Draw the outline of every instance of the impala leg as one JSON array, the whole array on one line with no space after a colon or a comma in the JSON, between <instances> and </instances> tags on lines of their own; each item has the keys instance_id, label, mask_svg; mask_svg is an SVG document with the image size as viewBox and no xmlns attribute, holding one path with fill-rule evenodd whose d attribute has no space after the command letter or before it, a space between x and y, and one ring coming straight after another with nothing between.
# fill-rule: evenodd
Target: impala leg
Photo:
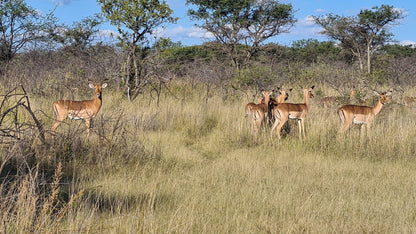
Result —
<instances>
[{"instance_id":1,"label":"impala leg","mask_svg":"<svg viewBox=\"0 0 416 234\"><path fill-rule=\"evenodd\" d=\"M349 128L350 124L351 123L344 122L344 124L345 125L341 126L340 133L342 134Z\"/></svg>"},{"instance_id":2,"label":"impala leg","mask_svg":"<svg viewBox=\"0 0 416 234\"><path fill-rule=\"evenodd\" d=\"M298 122L299 135L299 138L302 138L302 120L300 119L299 118L297 122Z\"/></svg>"},{"instance_id":3,"label":"impala leg","mask_svg":"<svg viewBox=\"0 0 416 234\"><path fill-rule=\"evenodd\" d=\"M304 138L306 138L305 129L304 123L304 119L302 119L302 127Z\"/></svg>"},{"instance_id":4,"label":"impala leg","mask_svg":"<svg viewBox=\"0 0 416 234\"><path fill-rule=\"evenodd\" d=\"M299 124L300 138L306 138L305 130L304 125L304 121L303 119L299 119L298 122Z\"/></svg>"},{"instance_id":5,"label":"impala leg","mask_svg":"<svg viewBox=\"0 0 416 234\"><path fill-rule=\"evenodd\" d=\"M92 119L88 118L87 119L86 117L85 122L87 129L87 136L91 135L90 134L91 125Z\"/></svg>"},{"instance_id":6,"label":"impala leg","mask_svg":"<svg viewBox=\"0 0 416 234\"><path fill-rule=\"evenodd\" d=\"M287 122L288 118L287 116L281 116L281 118L276 128L276 130L278 137L279 141L281 138L281 137L280 133L282 128L286 122Z\"/></svg>"},{"instance_id":7,"label":"impala leg","mask_svg":"<svg viewBox=\"0 0 416 234\"><path fill-rule=\"evenodd\" d=\"M57 120L56 121L53 126L52 129L53 132L55 132L56 128L60 125L61 121Z\"/></svg>"},{"instance_id":8,"label":"impala leg","mask_svg":"<svg viewBox=\"0 0 416 234\"><path fill-rule=\"evenodd\" d=\"M257 135L259 131L260 131L262 123L265 117L263 113L259 112L257 116L256 123L257 133Z\"/></svg>"},{"instance_id":9,"label":"impala leg","mask_svg":"<svg viewBox=\"0 0 416 234\"><path fill-rule=\"evenodd\" d=\"M367 124L367 136L369 136L371 129L372 121L369 121Z\"/></svg>"},{"instance_id":10,"label":"impala leg","mask_svg":"<svg viewBox=\"0 0 416 234\"><path fill-rule=\"evenodd\" d=\"M271 129L271 137L273 137L273 134L274 130L280 122L280 119L276 117L275 116L274 122Z\"/></svg>"},{"instance_id":11,"label":"impala leg","mask_svg":"<svg viewBox=\"0 0 416 234\"><path fill-rule=\"evenodd\" d=\"M67 113L63 112L60 112L58 106L57 108L57 104L53 103L55 104L53 106L56 117L56 120L53 126L52 125L52 130L54 133L57 128L61 123L62 122L66 119Z\"/></svg>"},{"instance_id":12,"label":"impala leg","mask_svg":"<svg viewBox=\"0 0 416 234\"><path fill-rule=\"evenodd\" d=\"M340 134L343 134L349 127L352 124L353 120L353 116L346 116L341 118L341 123Z\"/></svg>"}]
</instances>

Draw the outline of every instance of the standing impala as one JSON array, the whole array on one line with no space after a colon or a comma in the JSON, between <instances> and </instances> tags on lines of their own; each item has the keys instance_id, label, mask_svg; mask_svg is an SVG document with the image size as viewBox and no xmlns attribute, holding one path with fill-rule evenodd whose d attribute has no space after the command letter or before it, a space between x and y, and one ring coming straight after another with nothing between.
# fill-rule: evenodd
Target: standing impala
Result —
<instances>
[{"instance_id":1,"label":"standing impala","mask_svg":"<svg viewBox=\"0 0 416 234\"><path fill-rule=\"evenodd\" d=\"M391 91L384 93L379 93L375 91L373 92L380 97L379 100L374 107L363 106L351 105L345 105L338 109L338 114L341 121L341 125L340 134L346 131L352 123L359 124L367 124L367 132L369 132L371 124L375 117L381 110L384 104L388 103L391 99Z\"/></svg>"},{"instance_id":2,"label":"standing impala","mask_svg":"<svg viewBox=\"0 0 416 234\"><path fill-rule=\"evenodd\" d=\"M261 124L268 113L268 107L270 99L270 95L274 92L272 91L262 91L263 96L264 98L262 99L260 104L256 104L251 107L251 111L250 113L252 122L254 127L255 127L255 132L257 136L259 130L261 126Z\"/></svg>"},{"instance_id":3,"label":"standing impala","mask_svg":"<svg viewBox=\"0 0 416 234\"><path fill-rule=\"evenodd\" d=\"M283 103L288 99L289 95L289 94L292 90L293 89L289 89L287 90L281 90L279 91L279 95L276 99L270 98L268 109L268 117L271 124L274 122L274 118L272 114L273 109L277 107L279 104Z\"/></svg>"},{"instance_id":4,"label":"standing impala","mask_svg":"<svg viewBox=\"0 0 416 234\"><path fill-rule=\"evenodd\" d=\"M299 128L299 137L305 136L304 121L308 113L309 105L309 98L313 98L313 94L311 92L314 86L307 89L303 89L304 99L304 103L295 104L291 103L283 103L278 105L272 109L272 114L275 120L271 130L271 135L276 127L278 139L281 139L280 131L288 119L297 119Z\"/></svg>"},{"instance_id":5,"label":"standing impala","mask_svg":"<svg viewBox=\"0 0 416 234\"><path fill-rule=\"evenodd\" d=\"M406 105L404 106L409 106L414 105L416 101L416 97L415 97L406 96L402 98L402 104Z\"/></svg>"},{"instance_id":6,"label":"standing impala","mask_svg":"<svg viewBox=\"0 0 416 234\"><path fill-rule=\"evenodd\" d=\"M65 100L59 100L54 102L53 107L57 118L52 128L52 131L55 131L62 121L63 121L67 118L76 120L81 119L85 119L85 123L87 127L87 134L89 137L92 120L96 115L100 109L102 104L102 89L107 87L107 83L103 83L97 84L89 83L89 87L95 89L94 99L90 100L79 101Z\"/></svg>"}]
</instances>

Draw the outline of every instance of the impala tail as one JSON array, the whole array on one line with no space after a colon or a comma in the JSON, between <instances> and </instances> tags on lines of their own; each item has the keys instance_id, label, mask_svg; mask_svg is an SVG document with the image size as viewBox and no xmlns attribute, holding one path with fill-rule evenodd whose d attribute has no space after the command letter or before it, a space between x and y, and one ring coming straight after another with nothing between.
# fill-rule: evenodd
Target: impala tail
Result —
<instances>
[{"instance_id":1,"label":"impala tail","mask_svg":"<svg viewBox=\"0 0 416 234\"><path fill-rule=\"evenodd\" d=\"M342 108L339 108L337 112L340 119L342 126L344 124L345 120L345 114Z\"/></svg>"}]
</instances>

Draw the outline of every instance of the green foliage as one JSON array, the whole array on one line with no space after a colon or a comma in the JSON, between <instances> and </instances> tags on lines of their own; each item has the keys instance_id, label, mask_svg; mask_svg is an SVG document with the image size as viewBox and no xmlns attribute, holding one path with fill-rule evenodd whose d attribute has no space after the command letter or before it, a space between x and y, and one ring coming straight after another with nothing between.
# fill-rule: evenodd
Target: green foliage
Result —
<instances>
[{"instance_id":1,"label":"green foliage","mask_svg":"<svg viewBox=\"0 0 416 234\"><path fill-rule=\"evenodd\" d=\"M74 22L72 27L61 26L66 28L63 33L59 32L53 32L51 35L54 40L63 45L66 49L75 53L80 52L84 52L91 46L95 38L94 37L99 31L98 26L102 24L102 19L99 15L95 15L91 17L87 17L83 19L79 22Z\"/></svg>"},{"instance_id":2,"label":"green foliage","mask_svg":"<svg viewBox=\"0 0 416 234\"><path fill-rule=\"evenodd\" d=\"M165 0L138 0L140 1L132 0L97 0L101 5L101 9L106 18L110 21L112 25L116 26L120 35L120 40L124 43L130 43L134 44L140 43L146 40L146 36L151 34L156 28L161 26L166 23L173 23L177 21L177 18L171 16L173 12L167 4Z\"/></svg>"},{"instance_id":3,"label":"green foliage","mask_svg":"<svg viewBox=\"0 0 416 234\"><path fill-rule=\"evenodd\" d=\"M315 22L323 27L322 33L335 40L339 41L344 49L349 50L359 59L361 71L363 68L364 55L367 54L367 70L369 74L371 70L371 53L391 39L393 35L392 33L388 32L389 26L395 25L398 21L404 17L402 11L396 9L392 6L386 5L382 5L379 7L377 6L372 8L371 10L367 9L361 10L357 16L352 16L348 17L330 14L319 17L313 17Z\"/></svg>"},{"instance_id":4,"label":"green foliage","mask_svg":"<svg viewBox=\"0 0 416 234\"><path fill-rule=\"evenodd\" d=\"M12 0L8 1L5 1L0 4L0 23L1 27L0 34L0 62L5 62L10 61L13 57L30 43L44 41L48 39L48 32L55 29L56 19L51 12L45 16L40 15L37 10L31 7L23 0Z\"/></svg>"},{"instance_id":5,"label":"green foliage","mask_svg":"<svg viewBox=\"0 0 416 234\"><path fill-rule=\"evenodd\" d=\"M127 51L125 61L122 65L122 71L123 83L127 91L127 95L129 100L136 98L146 84L151 83L150 76L146 76L146 66L143 61L147 57L149 48L148 43L148 36L152 35L153 31L167 23L173 23L177 21L177 18L171 16L173 12L169 7L165 0L97 0L101 5L102 12L111 23L117 27L119 34L120 45Z\"/></svg>"},{"instance_id":6,"label":"green foliage","mask_svg":"<svg viewBox=\"0 0 416 234\"><path fill-rule=\"evenodd\" d=\"M247 64L253 54L257 52L261 43L270 38L284 32L288 32L296 21L294 18L294 12L291 4L282 4L274 0L258 1L250 0L232 1L214 0L216 1L204 0L187 0L187 4L192 4L197 8L188 10L188 14L193 20L197 20L203 22L198 26L213 34L217 41L224 45L224 49L227 53L233 64L237 69ZM237 48L239 44L245 44L244 52L242 56Z\"/></svg>"},{"instance_id":7,"label":"green foliage","mask_svg":"<svg viewBox=\"0 0 416 234\"><path fill-rule=\"evenodd\" d=\"M270 86L273 84L274 80L273 72L272 71L269 67L265 66L256 66L250 68L244 69L240 71L233 81L233 86L237 88L241 88L246 89L250 87L254 87L258 89L258 90L265 89L270 89Z\"/></svg>"},{"instance_id":8,"label":"green foliage","mask_svg":"<svg viewBox=\"0 0 416 234\"><path fill-rule=\"evenodd\" d=\"M188 46L184 47L174 47L168 48L163 51L162 50L161 56L167 59L167 62L173 64L177 63L181 64L201 59L208 61L214 59L216 54L213 51L206 47L202 46Z\"/></svg>"},{"instance_id":9,"label":"green foliage","mask_svg":"<svg viewBox=\"0 0 416 234\"><path fill-rule=\"evenodd\" d=\"M297 59L301 61L310 62L316 62L320 60L331 60L340 59L339 53L341 49L335 45L334 41L328 41L320 42L315 39L304 39L292 42L292 48L291 46L292 54L293 58Z\"/></svg>"},{"instance_id":10,"label":"green foliage","mask_svg":"<svg viewBox=\"0 0 416 234\"><path fill-rule=\"evenodd\" d=\"M414 46L410 45L402 45L394 44L392 45L384 45L381 49L381 51L383 51L388 55L390 55L396 57L396 58L401 57L408 57L415 56L416 54L416 49Z\"/></svg>"}]
</instances>

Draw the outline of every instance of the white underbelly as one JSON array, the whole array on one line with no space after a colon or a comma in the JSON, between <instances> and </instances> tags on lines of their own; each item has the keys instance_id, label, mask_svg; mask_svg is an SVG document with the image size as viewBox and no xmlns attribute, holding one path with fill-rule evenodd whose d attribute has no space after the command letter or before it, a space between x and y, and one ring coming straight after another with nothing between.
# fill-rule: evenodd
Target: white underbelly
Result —
<instances>
[{"instance_id":1,"label":"white underbelly","mask_svg":"<svg viewBox=\"0 0 416 234\"><path fill-rule=\"evenodd\" d=\"M76 120L83 119L85 118L78 116L73 116L70 114L68 114L68 118L72 120Z\"/></svg>"},{"instance_id":2,"label":"white underbelly","mask_svg":"<svg viewBox=\"0 0 416 234\"><path fill-rule=\"evenodd\" d=\"M360 121L355 118L353 120L354 125L355 124L364 124L365 122L364 121Z\"/></svg>"}]
</instances>

